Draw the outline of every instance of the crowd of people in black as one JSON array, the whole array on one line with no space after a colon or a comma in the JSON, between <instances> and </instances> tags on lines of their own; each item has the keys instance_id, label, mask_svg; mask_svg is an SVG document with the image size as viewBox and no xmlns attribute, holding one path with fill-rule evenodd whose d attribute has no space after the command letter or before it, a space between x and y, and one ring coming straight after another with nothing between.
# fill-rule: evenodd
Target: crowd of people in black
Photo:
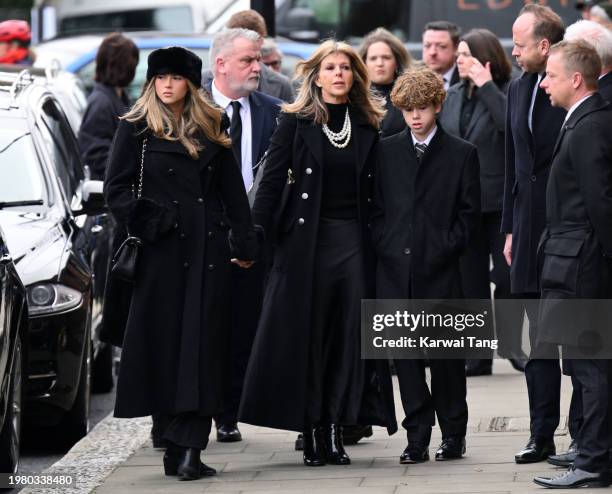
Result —
<instances>
[{"instance_id":1,"label":"crowd of people in black","mask_svg":"<svg viewBox=\"0 0 612 494\"><path fill-rule=\"evenodd\" d=\"M282 65L279 51L267 41L264 19L252 10L234 15L227 28L213 37L209 73L195 54L179 46L155 50L148 57L147 81L139 99L131 106L122 90L133 76L137 55L128 39L114 33L104 41L98 57L97 83L78 138L83 152L105 178L105 196L120 231L143 240L130 300L109 292L106 301L124 307L125 329L115 412L118 417L154 415L154 445L165 448L164 472L187 481L216 473L199 459L215 420L217 441L241 441L238 422L299 432L305 466L350 465L344 443L369 434L368 426L383 426L392 435L397 429L389 361L361 359L360 308L361 299L491 299L491 281L495 286L492 299L516 299L520 311L493 310L501 355L526 374L532 431L525 448L514 456L517 464L544 461L569 468L560 476L533 479L545 487L609 486L610 477L612 365L606 359L564 359L539 357L541 348L574 344L551 331L539 330L538 309L540 298L610 298L612 285L612 84L612 33L607 25L583 19L567 29L549 6L526 4L512 26L514 67L496 36L484 28L463 33L451 22L437 21L423 26L423 62L415 62L399 39L382 27L367 35L358 49L338 40L326 40L297 68L296 83L274 70ZM466 375L491 374L492 360L430 359L431 387L427 383L424 359L394 359L408 443L398 460L404 465L428 461L431 432L437 418L443 436L434 460L461 459L465 453L467 421ZM561 371L571 375L573 391L569 422L573 445L558 455L552 438L560 420ZM530 359L520 350L524 313L529 323ZM112 65L121 52L121 66ZM250 209L247 192L255 199Z\"/></svg>"}]
</instances>

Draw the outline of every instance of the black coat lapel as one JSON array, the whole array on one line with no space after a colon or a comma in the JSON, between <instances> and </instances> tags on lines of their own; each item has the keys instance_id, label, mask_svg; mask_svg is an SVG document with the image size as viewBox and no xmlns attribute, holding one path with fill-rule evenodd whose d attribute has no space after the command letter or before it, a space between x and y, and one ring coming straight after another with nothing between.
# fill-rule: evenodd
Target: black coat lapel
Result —
<instances>
[{"instance_id":1,"label":"black coat lapel","mask_svg":"<svg viewBox=\"0 0 612 494\"><path fill-rule=\"evenodd\" d=\"M311 120L298 118L297 132L305 142L307 147L315 159L316 162L322 169L323 165L323 134L319 126Z\"/></svg>"}]
</instances>

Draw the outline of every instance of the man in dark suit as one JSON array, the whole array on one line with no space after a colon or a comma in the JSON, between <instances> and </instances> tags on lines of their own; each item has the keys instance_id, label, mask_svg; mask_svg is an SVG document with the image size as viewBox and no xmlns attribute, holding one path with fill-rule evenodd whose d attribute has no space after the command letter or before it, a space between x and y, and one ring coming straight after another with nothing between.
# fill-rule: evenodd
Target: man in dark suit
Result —
<instances>
[{"instance_id":1,"label":"man in dark suit","mask_svg":"<svg viewBox=\"0 0 612 494\"><path fill-rule=\"evenodd\" d=\"M276 118L279 114L281 101L257 91L261 70L260 55L261 37L256 32L245 29L236 28L223 30L215 36L211 48L211 62L214 78L207 87L214 101L225 110L230 120L230 134L235 159L241 169L246 191L250 189L258 169L257 165L268 147L270 138L276 127ZM218 441L225 442L241 441L241 435L237 425L237 414L246 369L260 313L263 295L264 273L264 263L256 263L252 268L245 270L233 265L232 276L231 326L232 340L232 360L231 364L232 386L226 396L227 408L222 415L215 417Z\"/></svg>"},{"instance_id":2,"label":"man in dark suit","mask_svg":"<svg viewBox=\"0 0 612 494\"><path fill-rule=\"evenodd\" d=\"M612 107L596 92L602 64L596 50L584 40L558 42L551 49L542 86L550 98L552 105L568 110L563 127L555 145L547 190L546 228L541 241L543 256L541 279L542 301L539 339L547 343L563 345L564 356L568 355L572 378L581 393L581 414L583 418L578 437L579 451L571 467L563 474L553 478L535 477L536 484L551 488L605 487L610 484L609 453L612 443L609 412L611 400L610 387L612 381L610 360L586 353L584 343L594 334L604 337L609 333L608 321L602 329L591 315L597 311L583 309L575 304L565 308L560 299L612 299L612 140L609 133L612 126ZM594 347L600 353L605 344Z\"/></svg>"},{"instance_id":3,"label":"man in dark suit","mask_svg":"<svg viewBox=\"0 0 612 494\"><path fill-rule=\"evenodd\" d=\"M511 82L508 92L506 119L506 167L501 231L507 235L503 254L511 268L511 291L524 299L524 307L529 323L529 333L532 352L525 370L530 406L531 436L525 448L515 455L516 463L527 463L541 461L556 453L553 436L560 419L560 393L561 373L558 360L536 358L540 349L536 346L538 301L539 296L537 248L539 239L545 224L546 201L545 194L553 147L565 114L563 108L553 108L539 84L543 76L550 46L563 38L564 30L562 19L549 8L535 4L529 4L522 9L512 28L514 47L512 53L524 72L520 78Z\"/></svg>"},{"instance_id":4,"label":"man in dark suit","mask_svg":"<svg viewBox=\"0 0 612 494\"><path fill-rule=\"evenodd\" d=\"M432 70L442 77L445 90L460 80L456 62L457 50L459 42L460 30L458 26L448 21L434 21L426 24L423 31L422 41L423 43L423 62Z\"/></svg>"},{"instance_id":5,"label":"man in dark suit","mask_svg":"<svg viewBox=\"0 0 612 494\"><path fill-rule=\"evenodd\" d=\"M600 24L593 21L582 20L568 26L564 39L570 41L582 39L591 44L598 54L602 64L602 68L598 83L598 91L605 100L612 103L612 32Z\"/></svg>"}]
</instances>

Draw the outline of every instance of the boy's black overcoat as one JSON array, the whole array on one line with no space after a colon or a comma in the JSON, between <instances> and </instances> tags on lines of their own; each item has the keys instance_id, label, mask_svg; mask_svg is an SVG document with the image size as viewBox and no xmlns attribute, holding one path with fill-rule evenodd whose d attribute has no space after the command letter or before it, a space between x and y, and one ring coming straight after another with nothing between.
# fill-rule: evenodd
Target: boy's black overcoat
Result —
<instances>
[{"instance_id":1,"label":"boy's black overcoat","mask_svg":"<svg viewBox=\"0 0 612 494\"><path fill-rule=\"evenodd\" d=\"M377 278L377 298L412 298L417 299L440 298L440 299L462 297L459 268L459 257L467 246L479 220L480 210L480 193L479 164L476 149L471 143L447 134L438 123L437 131L419 165L409 129L382 140L379 145L377 174L375 191L375 212L372 222L372 233L378 257Z\"/></svg>"},{"instance_id":2,"label":"boy's black overcoat","mask_svg":"<svg viewBox=\"0 0 612 494\"><path fill-rule=\"evenodd\" d=\"M281 114L279 124L271 139L266 165L253 208L253 221L270 233L274 216L280 217L273 262L265 292L262 312L246 376L240 411L240 421L275 428L299 431L304 429L310 337L313 281L313 268L316 251L322 187L323 145L324 135L320 126L308 119L299 118L294 114ZM351 111L352 130L357 156L358 197L359 219L361 225L369 286L373 288L373 260L368 222L370 212L377 132L361 115ZM359 423L386 426L391 433L397 431L388 362L367 361L366 380L361 411L354 411ZM293 180L285 204L281 204L281 192L287 183L289 171Z\"/></svg>"},{"instance_id":3,"label":"boy's black overcoat","mask_svg":"<svg viewBox=\"0 0 612 494\"><path fill-rule=\"evenodd\" d=\"M119 417L147 416L157 412L174 414L193 410L204 416L210 416L223 410L223 390L228 374L228 336L222 330L227 308L231 256L228 241L228 229L231 224L236 256L247 260L253 255L254 242L250 230L250 213L241 175L230 150L201 137L204 148L197 160L192 159L181 143L156 138L147 132L142 199L136 202L130 189L138 177L143 137L135 124L121 121L113 143L105 185L105 196L110 209L119 223L126 224L130 232L143 240L123 348L116 400L115 415Z\"/></svg>"}]
</instances>

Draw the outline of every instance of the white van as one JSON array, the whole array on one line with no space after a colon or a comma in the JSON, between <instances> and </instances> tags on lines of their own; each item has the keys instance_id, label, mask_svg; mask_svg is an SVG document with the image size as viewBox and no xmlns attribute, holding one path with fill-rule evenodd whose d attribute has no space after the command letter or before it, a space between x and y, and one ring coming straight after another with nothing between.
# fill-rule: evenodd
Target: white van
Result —
<instances>
[{"instance_id":1,"label":"white van","mask_svg":"<svg viewBox=\"0 0 612 494\"><path fill-rule=\"evenodd\" d=\"M204 32L209 25L237 0L35 0L35 10L38 6L41 17L46 17L48 21L43 20L42 25L46 27L41 38L45 39L57 35L65 35L95 32L151 30L181 33L193 33ZM48 18L54 18L55 30L49 28Z\"/></svg>"}]
</instances>

